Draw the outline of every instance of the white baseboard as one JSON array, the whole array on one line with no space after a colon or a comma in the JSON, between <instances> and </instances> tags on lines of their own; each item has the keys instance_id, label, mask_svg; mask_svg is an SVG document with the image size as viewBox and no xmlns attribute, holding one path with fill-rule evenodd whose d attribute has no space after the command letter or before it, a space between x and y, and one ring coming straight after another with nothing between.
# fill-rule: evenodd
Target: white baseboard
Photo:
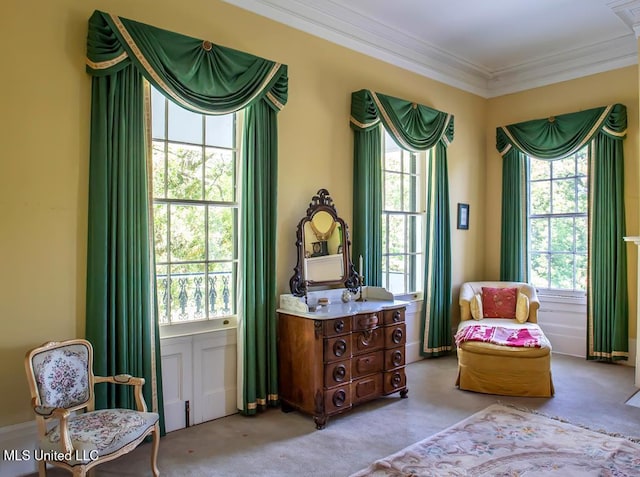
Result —
<instances>
[{"instance_id":1,"label":"white baseboard","mask_svg":"<svg viewBox=\"0 0 640 477\"><path fill-rule=\"evenodd\" d=\"M37 429L35 421L2 427L0 427L0 462L0 477L16 477L34 473L38 471L38 465L34 458L37 441Z\"/></svg>"}]
</instances>

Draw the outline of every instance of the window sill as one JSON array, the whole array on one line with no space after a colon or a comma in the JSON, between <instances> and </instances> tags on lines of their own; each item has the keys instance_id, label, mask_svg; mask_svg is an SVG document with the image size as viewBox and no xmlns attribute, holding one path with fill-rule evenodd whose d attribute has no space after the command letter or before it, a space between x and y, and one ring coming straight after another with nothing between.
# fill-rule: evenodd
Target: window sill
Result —
<instances>
[{"instance_id":1,"label":"window sill","mask_svg":"<svg viewBox=\"0 0 640 477\"><path fill-rule=\"evenodd\" d=\"M216 319L173 324L160 326L160 339L188 336L206 333L214 331L219 331L233 329L237 329L237 316L230 316L228 317Z\"/></svg>"}]
</instances>

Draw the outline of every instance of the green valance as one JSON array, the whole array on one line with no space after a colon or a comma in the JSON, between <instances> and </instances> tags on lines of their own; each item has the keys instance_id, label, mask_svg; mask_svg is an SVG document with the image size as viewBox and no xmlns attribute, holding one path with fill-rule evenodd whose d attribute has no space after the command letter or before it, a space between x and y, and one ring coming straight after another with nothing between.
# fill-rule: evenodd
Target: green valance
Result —
<instances>
[{"instance_id":1,"label":"green valance","mask_svg":"<svg viewBox=\"0 0 640 477\"><path fill-rule=\"evenodd\" d=\"M99 11L95 11L89 21L87 48L87 71L94 76L110 75L133 62L145 78L179 105L194 112L210 114L226 114L240 110L263 97L272 108L280 111L287 100L287 66L249 54L169 31Z\"/></svg>"},{"instance_id":2,"label":"green valance","mask_svg":"<svg viewBox=\"0 0 640 477\"><path fill-rule=\"evenodd\" d=\"M351 127L355 130L361 130L365 131L377 126L381 121L387 131L401 148L414 152L429 150L442 140L447 146L453 140L454 130L454 116L423 105L364 89L353 93L352 94L351 117Z\"/></svg>"},{"instance_id":3,"label":"green valance","mask_svg":"<svg viewBox=\"0 0 640 477\"><path fill-rule=\"evenodd\" d=\"M508 153L514 147L531 157L539 159L557 159L571 155L589 143L597 134L601 133L609 137L623 139L626 134L627 123L626 108L622 103L543 119L533 120L497 128L496 146L501 155Z\"/></svg>"}]
</instances>

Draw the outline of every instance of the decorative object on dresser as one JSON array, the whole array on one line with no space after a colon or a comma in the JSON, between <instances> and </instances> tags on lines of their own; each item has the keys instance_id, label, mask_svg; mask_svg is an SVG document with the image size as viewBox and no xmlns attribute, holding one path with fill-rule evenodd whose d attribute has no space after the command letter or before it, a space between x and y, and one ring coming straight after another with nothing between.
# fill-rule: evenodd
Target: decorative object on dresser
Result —
<instances>
[{"instance_id":1,"label":"decorative object on dresser","mask_svg":"<svg viewBox=\"0 0 640 477\"><path fill-rule=\"evenodd\" d=\"M317 429L324 428L330 416L346 412L356 405L379 397L397 392L404 398L408 392L405 370L405 345L406 341L405 304L394 300L392 295L382 289L367 288L367 301L343 303L340 298L341 290L313 292L307 297L309 302L316 302L315 294L337 293L338 298L312 312L302 299L289 295L281 295L281 307L278 312L279 391L283 411L287 412L296 409L313 416Z\"/></svg>"},{"instance_id":2,"label":"decorative object on dresser","mask_svg":"<svg viewBox=\"0 0 640 477\"><path fill-rule=\"evenodd\" d=\"M313 197L306 211L306 215L299 221L296 234L297 261L290 283L291 293L295 296L304 296L311 288L336 286L346 288L353 293L357 293L360 282L350 257L350 244L348 227L344 220L338 216L333 200L326 189L320 189Z\"/></svg>"}]
</instances>

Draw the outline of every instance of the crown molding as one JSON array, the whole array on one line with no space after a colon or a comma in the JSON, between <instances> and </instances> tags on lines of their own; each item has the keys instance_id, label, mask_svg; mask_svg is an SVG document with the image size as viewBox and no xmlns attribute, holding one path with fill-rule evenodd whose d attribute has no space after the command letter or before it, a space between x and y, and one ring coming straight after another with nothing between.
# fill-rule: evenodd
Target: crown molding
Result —
<instances>
[{"instance_id":1,"label":"crown molding","mask_svg":"<svg viewBox=\"0 0 640 477\"><path fill-rule=\"evenodd\" d=\"M435 46L368 18L332 0L323 0L319 8L304 0L223 0L226 2L305 32L429 78L486 98L499 96L632 65L638 63L637 41L633 34L590 46L537 59L499 71L492 71L453 55ZM632 30L640 32L640 0L617 0L606 3Z\"/></svg>"},{"instance_id":2,"label":"crown molding","mask_svg":"<svg viewBox=\"0 0 640 477\"><path fill-rule=\"evenodd\" d=\"M622 20L626 24L634 31L636 39L640 37L640 0L614 0L607 2L607 6L613 10Z\"/></svg>"}]
</instances>

